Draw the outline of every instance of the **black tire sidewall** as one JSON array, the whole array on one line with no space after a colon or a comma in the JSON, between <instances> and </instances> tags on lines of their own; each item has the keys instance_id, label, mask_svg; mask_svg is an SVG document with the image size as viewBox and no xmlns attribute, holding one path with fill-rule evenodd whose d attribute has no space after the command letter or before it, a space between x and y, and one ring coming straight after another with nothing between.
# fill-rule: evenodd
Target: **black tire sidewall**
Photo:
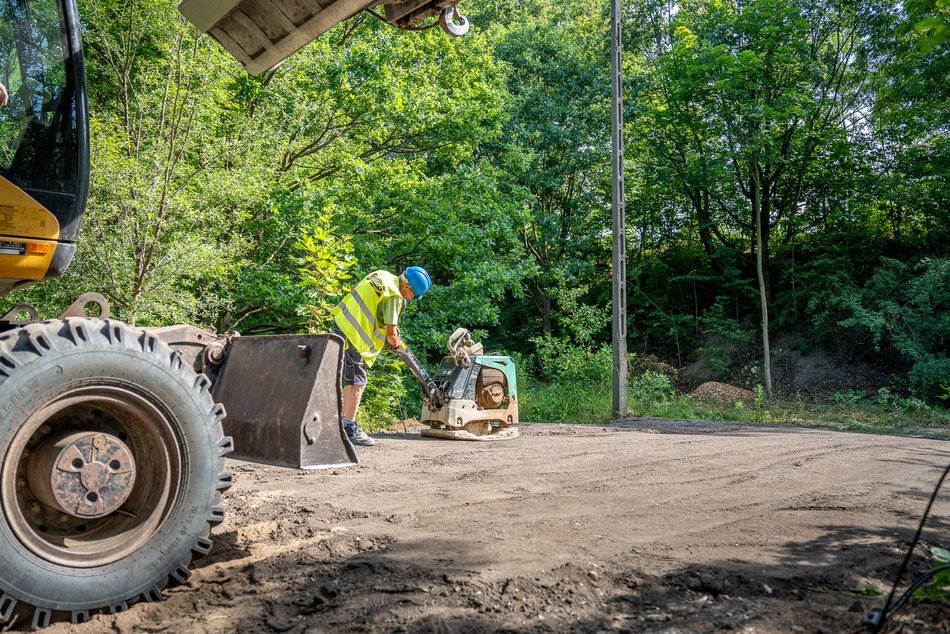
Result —
<instances>
[{"instance_id":1,"label":"black tire sidewall","mask_svg":"<svg viewBox=\"0 0 950 634\"><path fill-rule=\"evenodd\" d=\"M131 555L110 564L89 568L75 568L52 563L30 552L13 533L5 516L0 516L0 591L38 607L63 611L101 608L129 600L158 585L163 587L169 573L182 563L188 563L195 540L207 535L210 509L216 497L219 434L211 413L213 403L205 390L195 389L196 373L171 360L173 352L162 344L149 352L122 344L102 343L80 347L70 346L37 357L0 383L0 455L5 459L18 429L35 411L69 389L87 385L120 385L158 405L166 414L178 442L181 465L178 499L149 541ZM141 334L129 328L127 335Z\"/></svg>"}]
</instances>

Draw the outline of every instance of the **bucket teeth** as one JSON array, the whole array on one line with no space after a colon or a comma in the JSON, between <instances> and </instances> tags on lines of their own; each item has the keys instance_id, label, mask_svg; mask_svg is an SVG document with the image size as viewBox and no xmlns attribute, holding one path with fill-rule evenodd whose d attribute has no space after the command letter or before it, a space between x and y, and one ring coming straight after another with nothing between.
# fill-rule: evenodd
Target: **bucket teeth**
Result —
<instances>
[{"instance_id":1,"label":"bucket teeth","mask_svg":"<svg viewBox=\"0 0 950 634\"><path fill-rule=\"evenodd\" d=\"M192 573L185 565L179 564L171 574L171 576L176 582L180 584L184 584L190 577Z\"/></svg>"},{"instance_id":2,"label":"bucket teeth","mask_svg":"<svg viewBox=\"0 0 950 634\"><path fill-rule=\"evenodd\" d=\"M109 606L109 613L113 615L118 614L124 612L128 610L128 603L123 601Z\"/></svg>"},{"instance_id":3,"label":"bucket teeth","mask_svg":"<svg viewBox=\"0 0 950 634\"><path fill-rule=\"evenodd\" d=\"M199 538L196 542L192 548L193 551L201 555L206 555L210 553L213 543L210 539L204 538Z\"/></svg>"}]
</instances>

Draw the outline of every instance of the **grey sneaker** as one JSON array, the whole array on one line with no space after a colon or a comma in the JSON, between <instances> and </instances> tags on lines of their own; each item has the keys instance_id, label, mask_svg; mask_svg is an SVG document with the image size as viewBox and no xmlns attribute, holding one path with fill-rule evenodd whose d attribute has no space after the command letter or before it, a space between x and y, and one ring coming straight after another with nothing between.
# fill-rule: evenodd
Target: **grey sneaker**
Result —
<instances>
[{"instance_id":1,"label":"grey sneaker","mask_svg":"<svg viewBox=\"0 0 950 634\"><path fill-rule=\"evenodd\" d=\"M344 430L351 443L355 445L366 446L372 446L375 444L375 440L370 436L364 432L360 431L356 422L354 421L344 421Z\"/></svg>"}]
</instances>

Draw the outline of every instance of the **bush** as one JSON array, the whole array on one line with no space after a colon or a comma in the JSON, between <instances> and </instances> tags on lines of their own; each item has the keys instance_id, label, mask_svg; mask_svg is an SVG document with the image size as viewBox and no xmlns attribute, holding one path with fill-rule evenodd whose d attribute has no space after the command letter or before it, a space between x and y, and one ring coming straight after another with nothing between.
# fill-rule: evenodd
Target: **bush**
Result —
<instances>
[{"instance_id":1,"label":"bush","mask_svg":"<svg viewBox=\"0 0 950 634\"><path fill-rule=\"evenodd\" d=\"M831 396L831 400L836 403L843 403L852 404L860 402L867 397L867 392L863 390L857 390L848 389L844 390L838 391Z\"/></svg>"},{"instance_id":2,"label":"bush","mask_svg":"<svg viewBox=\"0 0 950 634\"><path fill-rule=\"evenodd\" d=\"M566 339L553 337L535 339L543 377L553 382L563 383L580 389L588 386L602 388L611 384L613 371L612 350L608 345L594 350L586 347L572 346Z\"/></svg>"},{"instance_id":3,"label":"bush","mask_svg":"<svg viewBox=\"0 0 950 634\"><path fill-rule=\"evenodd\" d=\"M368 384L363 396L358 416L361 426L370 431L384 428L403 418L420 415L417 409L410 411L410 407L422 398L415 399L410 396L405 380L404 364L392 354L384 352L378 357L376 362L368 372L369 376Z\"/></svg>"},{"instance_id":4,"label":"bush","mask_svg":"<svg viewBox=\"0 0 950 634\"><path fill-rule=\"evenodd\" d=\"M632 354L628 354L628 372L629 376L638 376L646 372L653 372L663 374L669 377L674 383L678 378L678 373L677 369L653 355Z\"/></svg>"},{"instance_id":5,"label":"bush","mask_svg":"<svg viewBox=\"0 0 950 634\"><path fill-rule=\"evenodd\" d=\"M933 358L919 360L910 371L908 378L911 387L915 392L923 397L937 402L941 399L950 383L950 357L931 357ZM949 401L943 400L944 405L950 405Z\"/></svg>"},{"instance_id":6,"label":"bush","mask_svg":"<svg viewBox=\"0 0 950 634\"><path fill-rule=\"evenodd\" d=\"M868 348L879 352L887 348L893 349L913 363L909 376L910 384L918 396L930 399L938 397L942 388L950 379L950 259L925 258L914 264L882 257L868 279L862 283L838 271L837 277L819 278L816 268L814 278L818 287L812 294L809 306L817 330L831 326L863 334Z\"/></svg>"},{"instance_id":7,"label":"bush","mask_svg":"<svg viewBox=\"0 0 950 634\"><path fill-rule=\"evenodd\" d=\"M665 403L672 401L675 397L675 390L672 380L668 375L654 371L646 371L632 380L629 386L629 400L636 402Z\"/></svg>"},{"instance_id":8,"label":"bush","mask_svg":"<svg viewBox=\"0 0 950 634\"><path fill-rule=\"evenodd\" d=\"M525 388L522 392L520 412L521 419L525 421L553 423L602 423L611 419L612 396L610 390L565 385L563 382L543 385L529 380L524 383Z\"/></svg>"}]
</instances>

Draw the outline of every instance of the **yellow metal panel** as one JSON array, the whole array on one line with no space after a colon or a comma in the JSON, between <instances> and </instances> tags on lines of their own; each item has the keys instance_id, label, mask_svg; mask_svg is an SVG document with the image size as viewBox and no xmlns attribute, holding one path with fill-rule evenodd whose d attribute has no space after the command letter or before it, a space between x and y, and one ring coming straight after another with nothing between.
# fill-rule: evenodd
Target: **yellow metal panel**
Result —
<instances>
[{"instance_id":1,"label":"yellow metal panel","mask_svg":"<svg viewBox=\"0 0 950 634\"><path fill-rule=\"evenodd\" d=\"M0 234L28 238L42 238L52 240L58 240L60 233L60 227L56 217L28 194L8 180L0 176Z\"/></svg>"},{"instance_id":2,"label":"yellow metal panel","mask_svg":"<svg viewBox=\"0 0 950 634\"><path fill-rule=\"evenodd\" d=\"M0 278L16 280L39 280L44 279L53 259L58 244L56 241L34 240L25 241L20 237L0 235Z\"/></svg>"},{"instance_id":3,"label":"yellow metal panel","mask_svg":"<svg viewBox=\"0 0 950 634\"><path fill-rule=\"evenodd\" d=\"M44 280L56 250L60 233L60 226L55 216L25 192L8 180L0 176L0 278L16 280Z\"/></svg>"}]
</instances>

